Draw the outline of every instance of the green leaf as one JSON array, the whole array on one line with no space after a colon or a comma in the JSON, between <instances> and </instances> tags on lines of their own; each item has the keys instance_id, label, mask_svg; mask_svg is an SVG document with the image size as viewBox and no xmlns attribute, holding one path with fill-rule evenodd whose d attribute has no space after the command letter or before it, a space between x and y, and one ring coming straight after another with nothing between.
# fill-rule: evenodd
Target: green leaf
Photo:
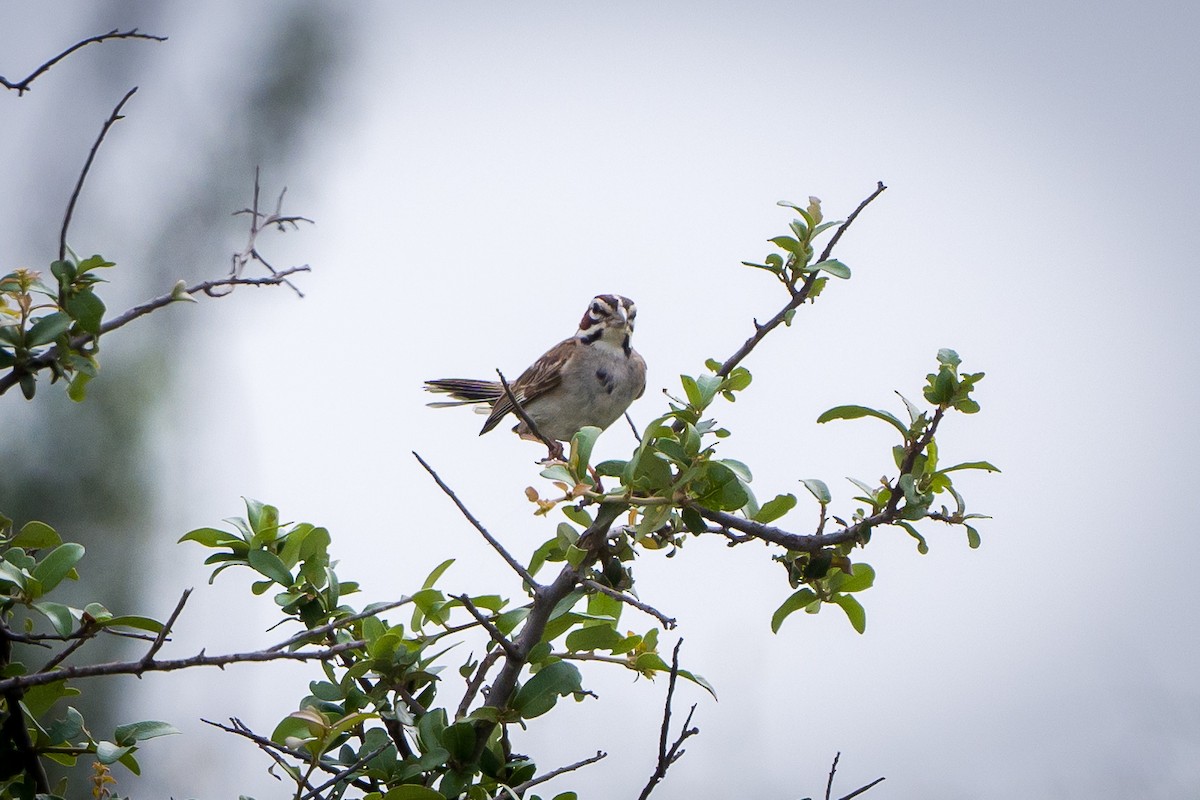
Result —
<instances>
[{"instance_id":1,"label":"green leaf","mask_svg":"<svg viewBox=\"0 0 1200 800\"><path fill-rule=\"evenodd\" d=\"M74 629L74 617L69 607L62 604L45 601L33 602L32 607L48 618L58 634L62 636L68 636Z\"/></svg>"},{"instance_id":2,"label":"green leaf","mask_svg":"<svg viewBox=\"0 0 1200 800\"><path fill-rule=\"evenodd\" d=\"M254 549L250 551L248 555L249 565L258 572L284 587L290 587L294 581L293 576L279 557L270 551Z\"/></svg>"},{"instance_id":3,"label":"green leaf","mask_svg":"<svg viewBox=\"0 0 1200 800\"><path fill-rule=\"evenodd\" d=\"M786 599L773 614L771 622L772 633L777 633L784 620L790 615L796 611L807 607L814 602L819 602L817 596L811 589L801 588Z\"/></svg>"},{"instance_id":4,"label":"green leaf","mask_svg":"<svg viewBox=\"0 0 1200 800\"><path fill-rule=\"evenodd\" d=\"M511 703L512 707L522 718L531 719L548 712L556 703L560 696L576 693L582 690L581 677L578 669L571 663L564 661L559 661L548 665L540 670L525 683L516 694Z\"/></svg>"},{"instance_id":5,"label":"green leaf","mask_svg":"<svg viewBox=\"0 0 1200 800\"><path fill-rule=\"evenodd\" d=\"M610 650L621 642L624 638L611 625L601 623L577 629L568 634L565 640L566 647L572 652L600 650Z\"/></svg>"},{"instance_id":6,"label":"green leaf","mask_svg":"<svg viewBox=\"0 0 1200 800\"><path fill-rule=\"evenodd\" d=\"M451 558L444 561L434 568L428 576L423 584L422 589L429 589L433 587L436 582L455 561L456 559Z\"/></svg>"},{"instance_id":7,"label":"green leaf","mask_svg":"<svg viewBox=\"0 0 1200 800\"><path fill-rule=\"evenodd\" d=\"M166 722L147 720L119 726L114 730L114 738L119 745L131 745L137 742L168 735L173 735L181 733L178 729Z\"/></svg>"},{"instance_id":8,"label":"green leaf","mask_svg":"<svg viewBox=\"0 0 1200 800\"><path fill-rule=\"evenodd\" d=\"M570 469L578 476L584 475L590 461L592 450L597 439L602 432L601 428L594 426L584 426L572 437L569 463Z\"/></svg>"},{"instance_id":9,"label":"green leaf","mask_svg":"<svg viewBox=\"0 0 1200 800\"><path fill-rule=\"evenodd\" d=\"M50 591L60 583L72 570L75 564L83 557L85 550L82 545L75 543L67 543L54 548L32 571L32 576L41 583L43 594Z\"/></svg>"},{"instance_id":10,"label":"green leaf","mask_svg":"<svg viewBox=\"0 0 1200 800\"><path fill-rule=\"evenodd\" d=\"M964 525L967 531L968 539L968 544L971 549L976 549L980 547L981 543L981 539L977 530L972 525Z\"/></svg>"},{"instance_id":11,"label":"green leaf","mask_svg":"<svg viewBox=\"0 0 1200 800\"><path fill-rule=\"evenodd\" d=\"M123 756L130 752L134 746L119 746L111 742L105 741L101 741L96 743L96 756L98 761L102 764L111 764L116 762Z\"/></svg>"},{"instance_id":12,"label":"green leaf","mask_svg":"<svg viewBox=\"0 0 1200 800\"><path fill-rule=\"evenodd\" d=\"M851 575L844 575L842 580L836 588L838 592L850 593L864 590L872 586L876 575L872 567L867 563L853 563Z\"/></svg>"},{"instance_id":13,"label":"green leaf","mask_svg":"<svg viewBox=\"0 0 1200 800\"><path fill-rule=\"evenodd\" d=\"M68 386L68 398L77 403L83 402L86 398L86 387L94 377L85 372L77 372L71 380Z\"/></svg>"},{"instance_id":14,"label":"green leaf","mask_svg":"<svg viewBox=\"0 0 1200 800\"><path fill-rule=\"evenodd\" d=\"M730 511L739 509L747 503L749 496L733 470L722 462L708 462L704 467L701 479L693 483L693 488L696 493L696 501L702 506L716 510L725 510Z\"/></svg>"},{"instance_id":15,"label":"green leaf","mask_svg":"<svg viewBox=\"0 0 1200 800\"><path fill-rule=\"evenodd\" d=\"M388 791L381 800L446 800L445 796L435 790L416 784L404 784Z\"/></svg>"},{"instance_id":16,"label":"green leaf","mask_svg":"<svg viewBox=\"0 0 1200 800\"><path fill-rule=\"evenodd\" d=\"M951 472L956 470L973 469L979 469L991 472L1001 472L1001 470L990 463L986 461L977 461L973 462L965 462L940 470L940 472L945 473Z\"/></svg>"},{"instance_id":17,"label":"green leaf","mask_svg":"<svg viewBox=\"0 0 1200 800\"><path fill-rule=\"evenodd\" d=\"M821 479L801 479L801 481L812 495L814 496L821 505L828 505L831 501L831 495L827 485Z\"/></svg>"},{"instance_id":18,"label":"green leaf","mask_svg":"<svg viewBox=\"0 0 1200 800\"><path fill-rule=\"evenodd\" d=\"M838 594L831 599L842 608L855 630L862 635L865 631L866 623L865 610L859 602L853 596L846 594Z\"/></svg>"},{"instance_id":19,"label":"green leaf","mask_svg":"<svg viewBox=\"0 0 1200 800\"><path fill-rule=\"evenodd\" d=\"M30 521L24 525L10 543L10 547L19 547L31 550L57 546L62 543L60 536L51 526L39 521Z\"/></svg>"},{"instance_id":20,"label":"green leaf","mask_svg":"<svg viewBox=\"0 0 1200 800\"><path fill-rule=\"evenodd\" d=\"M26 335L26 346L33 347L48 344L67 332L72 322L71 316L64 312L57 312L38 319L29 330Z\"/></svg>"},{"instance_id":21,"label":"green leaf","mask_svg":"<svg viewBox=\"0 0 1200 800\"><path fill-rule=\"evenodd\" d=\"M79 324L82 329L90 333L99 334L101 321L106 308L100 298L90 289L85 289L67 300L65 306L67 311Z\"/></svg>"},{"instance_id":22,"label":"green leaf","mask_svg":"<svg viewBox=\"0 0 1200 800\"><path fill-rule=\"evenodd\" d=\"M177 542L194 541L207 547L214 548L221 547L230 543L243 541L234 534L226 531L209 527L192 530L180 538Z\"/></svg>"},{"instance_id":23,"label":"green leaf","mask_svg":"<svg viewBox=\"0 0 1200 800\"><path fill-rule=\"evenodd\" d=\"M817 422L822 423L838 419L853 419L865 417L874 417L885 421L894 426L907 440L908 428L897 418L888 412L857 405L847 405L835 407L826 411L818 417Z\"/></svg>"},{"instance_id":24,"label":"green leaf","mask_svg":"<svg viewBox=\"0 0 1200 800\"><path fill-rule=\"evenodd\" d=\"M906 522L899 521L893 524L903 527L917 542L918 552L923 555L929 553L929 547L923 535L917 531L915 527Z\"/></svg>"},{"instance_id":25,"label":"green leaf","mask_svg":"<svg viewBox=\"0 0 1200 800\"><path fill-rule=\"evenodd\" d=\"M103 627L120 627L131 628L156 633L162 630L164 624L150 617L128 615L116 616L103 622Z\"/></svg>"},{"instance_id":26,"label":"green leaf","mask_svg":"<svg viewBox=\"0 0 1200 800\"><path fill-rule=\"evenodd\" d=\"M943 348L938 350L936 358L939 363L956 370L961 363L961 359L955 350L948 348Z\"/></svg>"},{"instance_id":27,"label":"green leaf","mask_svg":"<svg viewBox=\"0 0 1200 800\"><path fill-rule=\"evenodd\" d=\"M796 506L797 502L795 495L789 493L779 495L761 506L757 513L752 517L754 521L762 523L770 523L783 516L789 511ZM685 518L685 525L688 520Z\"/></svg>"},{"instance_id":28,"label":"green leaf","mask_svg":"<svg viewBox=\"0 0 1200 800\"><path fill-rule=\"evenodd\" d=\"M811 270L822 270L829 274L842 279L849 279L851 276L851 272L848 266L836 259L829 259L818 263L809 268Z\"/></svg>"},{"instance_id":29,"label":"green leaf","mask_svg":"<svg viewBox=\"0 0 1200 800\"><path fill-rule=\"evenodd\" d=\"M793 254L800 255L803 251L803 247L798 240L790 236L777 236L768 240L781 249Z\"/></svg>"}]
</instances>

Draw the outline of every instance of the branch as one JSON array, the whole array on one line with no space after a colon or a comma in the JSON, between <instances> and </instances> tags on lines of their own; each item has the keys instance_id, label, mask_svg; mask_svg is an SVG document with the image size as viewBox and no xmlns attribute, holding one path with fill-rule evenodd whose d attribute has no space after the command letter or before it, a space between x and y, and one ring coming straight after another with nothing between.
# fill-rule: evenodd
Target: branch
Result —
<instances>
[{"instance_id":1,"label":"branch","mask_svg":"<svg viewBox=\"0 0 1200 800\"><path fill-rule=\"evenodd\" d=\"M487 541L536 594L543 588L534 579L527 569L504 548L483 526L470 512L451 489L418 453L411 451L421 465L431 476L442 490L455 504L466 518Z\"/></svg>"},{"instance_id":2,"label":"branch","mask_svg":"<svg viewBox=\"0 0 1200 800\"><path fill-rule=\"evenodd\" d=\"M456 712L455 719L460 719L468 713L471 704L481 688L483 683L486 679L487 674L496 662L505 651L498 649L490 651L482 658L476 671L469 684Z\"/></svg>"},{"instance_id":3,"label":"branch","mask_svg":"<svg viewBox=\"0 0 1200 800\"><path fill-rule=\"evenodd\" d=\"M597 751L596 755L556 769L548 773L534 778L512 787L508 787L508 792L503 791L493 796L492 800L501 800L506 797L519 796L532 787L548 781L558 776L591 764L606 758L607 754L601 751Z\"/></svg>"},{"instance_id":4,"label":"branch","mask_svg":"<svg viewBox=\"0 0 1200 800\"><path fill-rule=\"evenodd\" d=\"M582 585L596 590L657 618L663 624L665 629L673 629L676 625L676 620L631 596L608 587L592 579L584 579Z\"/></svg>"},{"instance_id":5,"label":"branch","mask_svg":"<svg viewBox=\"0 0 1200 800\"><path fill-rule=\"evenodd\" d=\"M880 777L840 798L838 800L849 800L860 795L885 780L885 777Z\"/></svg>"},{"instance_id":6,"label":"branch","mask_svg":"<svg viewBox=\"0 0 1200 800\"><path fill-rule=\"evenodd\" d=\"M510 658L521 658L514 645L485 615L481 613L465 593L461 595L450 595L455 599L459 600L467 611L473 616L488 633L494 642L500 646Z\"/></svg>"},{"instance_id":7,"label":"branch","mask_svg":"<svg viewBox=\"0 0 1200 800\"><path fill-rule=\"evenodd\" d=\"M139 88L135 86L127 92L117 104L104 124L90 151L73 190L66 209L60 234L58 259L63 260L66 255L66 242L67 232L73 215L74 209L85 180L97 153L109 130L116 122L124 118L119 114L125 104Z\"/></svg>"},{"instance_id":8,"label":"branch","mask_svg":"<svg viewBox=\"0 0 1200 800\"><path fill-rule=\"evenodd\" d=\"M791 289L792 296L789 302L774 316L764 324L755 323L755 333L743 343L741 347L721 365L716 374L724 378L751 352L766 335L785 321L793 311L808 299L818 276L818 271L814 270L808 274L800 289ZM858 206L839 227L828 243L817 262L828 260L833 248L847 228L853 223L861 211L887 188L882 182L878 182L876 190L864 200Z\"/></svg>"},{"instance_id":9,"label":"branch","mask_svg":"<svg viewBox=\"0 0 1200 800\"><path fill-rule=\"evenodd\" d=\"M840 750L835 755L829 772L825 794L825 800L831 800L832 786L837 767L838 762L840 758Z\"/></svg>"},{"instance_id":10,"label":"branch","mask_svg":"<svg viewBox=\"0 0 1200 800\"><path fill-rule=\"evenodd\" d=\"M283 651L265 650L209 656L203 651L188 658L164 660L155 659L105 663L101 664L63 668L0 680L0 693L15 688L25 688L79 678L93 677L107 675L141 675L147 672L167 672L203 666L214 666L223 668L229 664L285 660L299 661L324 660L343 652L361 647L365 644L365 640L355 640L316 650L302 651Z\"/></svg>"},{"instance_id":11,"label":"branch","mask_svg":"<svg viewBox=\"0 0 1200 800\"><path fill-rule=\"evenodd\" d=\"M30 83L53 66L74 52L92 43L98 43L114 39L139 39L157 41L167 41L167 37L139 33L138 29L134 28L128 31L120 32L116 28L104 34L93 36L78 42L42 64L23 80L11 82L0 75L0 84L6 88L16 90L20 96L30 89Z\"/></svg>"},{"instance_id":12,"label":"branch","mask_svg":"<svg viewBox=\"0 0 1200 800\"><path fill-rule=\"evenodd\" d=\"M283 270L271 276L260 278L227 278L200 282L188 288L181 280L171 292L164 294L131 309L101 325L99 334L82 334L72 338L70 342L70 350L78 350L103 334L122 327L136 319L188 296L203 293L210 296L219 297L227 293L213 293L212 288L224 286L267 286L285 283L287 277L296 273L311 271L309 266L303 265ZM15 369L0 377L0 396L19 382L21 375L35 373L55 362L58 357L58 345L31 359L25 364L22 372L18 373Z\"/></svg>"},{"instance_id":13,"label":"branch","mask_svg":"<svg viewBox=\"0 0 1200 800\"><path fill-rule=\"evenodd\" d=\"M315 224L311 219L298 215L283 215L282 204L287 191L285 186L280 192L274 213L267 214L259 211L260 184L259 180L260 170L256 167L251 207L234 212L234 216L245 214L251 217L250 229L246 246L242 250L231 257L230 278L239 278L248 263L256 261L264 266L271 274L276 276L280 274L261 254L256 247L257 238L264 227L276 226L281 232L286 230L289 224L295 230L300 222ZM302 299L305 295L290 281L282 281ZM219 294L228 294L228 290Z\"/></svg>"},{"instance_id":14,"label":"branch","mask_svg":"<svg viewBox=\"0 0 1200 800\"><path fill-rule=\"evenodd\" d=\"M202 718L201 721L224 731L238 735L248 739L286 768L287 766L276 757L281 753L304 763L312 763L312 757L310 753L289 749L255 733L238 718L230 718L232 727ZM318 768L330 774L336 774L341 772L340 765L336 767L318 759L315 763ZM351 782L354 787L365 791L370 791L374 788L366 781L358 779Z\"/></svg>"},{"instance_id":15,"label":"branch","mask_svg":"<svg viewBox=\"0 0 1200 800\"><path fill-rule=\"evenodd\" d=\"M698 728L689 727L696 705L692 705L679 735L673 744L668 748L667 742L669 733L673 696L679 671L679 651L683 641L679 638L673 650L672 663L660 734L659 750L656 768L639 796L638 800L645 800L663 779L668 769L683 755L682 744L689 738L700 733Z\"/></svg>"},{"instance_id":16,"label":"branch","mask_svg":"<svg viewBox=\"0 0 1200 800\"><path fill-rule=\"evenodd\" d=\"M498 368L496 371L507 400L512 404L514 412L527 427L532 434L548 448L550 458L564 459L563 447L561 443L550 439L541 433L537 425L527 413L512 391L510 386L502 372Z\"/></svg>"},{"instance_id":17,"label":"branch","mask_svg":"<svg viewBox=\"0 0 1200 800\"><path fill-rule=\"evenodd\" d=\"M353 763L335 774L328 781L313 789L300 800L308 800L318 798L322 792L333 787L348 777L355 771L366 765L370 761L381 754L391 746L391 742L386 742L367 754L362 756Z\"/></svg>"},{"instance_id":18,"label":"branch","mask_svg":"<svg viewBox=\"0 0 1200 800\"><path fill-rule=\"evenodd\" d=\"M381 604L373 604L367 607L364 611L342 618L321 626L303 631L280 643L268 648L268 652L283 650L296 644L304 643L312 637L317 636L322 636L355 621L369 617L373 617L384 612L412 602L412 597L406 597L399 600Z\"/></svg>"},{"instance_id":19,"label":"branch","mask_svg":"<svg viewBox=\"0 0 1200 800\"><path fill-rule=\"evenodd\" d=\"M22 702L24 694L23 687L12 686L0 689L7 712L0 724L0 739L7 740L15 751L20 765L20 769L32 782L38 794L49 794L50 789L49 781L38 753L30 736L26 721L26 715ZM12 639L5 635L0 637L0 667L8 668L11 660ZM8 629L4 620L0 617L0 632L7 633Z\"/></svg>"}]
</instances>

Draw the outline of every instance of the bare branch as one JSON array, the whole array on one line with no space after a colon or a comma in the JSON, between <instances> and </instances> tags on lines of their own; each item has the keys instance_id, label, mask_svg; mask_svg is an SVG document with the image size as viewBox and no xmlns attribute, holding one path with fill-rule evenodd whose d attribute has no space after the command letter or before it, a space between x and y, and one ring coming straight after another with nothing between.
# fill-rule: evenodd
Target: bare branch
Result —
<instances>
[{"instance_id":1,"label":"bare branch","mask_svg":"<svg viewBox=\"0 0 1200 800\"><path fill-rule=\"evenodd\" d=\"M825 794L825 800L831 800L832 786L838 763L840 756L840 750L835 755L829 772Z\"/></svg>"},{"instance_id":2,"label":"bare branch","mask_svg":"<svg viewBox=\"0 0 1200 800\"><path fill-rule=\"evenodd\" d=\"M679 652L683 641L679 638L673 650L672 663L660 734L658 758L655 769L637 800L645 800L663 779L668 769L683 755L682 745L689 737L699 734L699 728L689 727L697 705L692 704L679 735L669 748L667 744L669 733L673 696L679 672Z\"/></svg>"},{"instance_id":3,"label":"bare branch","mask_svg":"<svg viewBox=\"0 0 1200 800\"><path fill-rule=\"evenodd\" d=\"M154 657L165 643L170 632L181 613L193 589L189 588L184 590L176 606L142 659L142 663L153 663Z\"/></svg>"},{"instance_id":4,"label":"bare branch","mask_svg":"<svg viewBox=\"0 0 1200 800\"><path fill-rule=\"evenodd\" d=\"M421 465L431 476L446 495L453 501L460 511L472 525L536 594L541 588L526 568L505 549L483 526L471 513L453 491L418 453L411 451Z\"/></svg>"},{"instance_id":5,"label":"bare branch","mask_svg":"<svg viewBox=\"0 0 1200 800\"><path fill-rule=\"evenodd\" d=\"M455 719L460 719L468 713L470 706L486 679L487 674L505 651L496 649L488 652L481 660L474 675L469 683L457 710Z\"/></svg>"},{"instance_id":6,"label":"bare branch","mask_svg":"<svg viewBox=\"0 0 1200 800\"><path fill-rule=\"evenodd\" d=\"M282 232L290 225L295 230L300 222L315 224L311 219L298 215L283 215L282 204L286 191L286 187L280 192L274 212L268 214L259 211L260 184L259 179L260 171L256 166L251 207L234 212L235 216L244 214L250 216L250 227L247 243L243 250L232 255L231 262L230 278L239 278L247 265L253 261L260 263L275 277L281 274L261 255L256 246L257 238L264 228L274 226ZM284 280L284 283L301 298L305 295L292 282ZM230 293L231 289L214 295L210 290L209 295L217 296Z\"/></svg>"},{"instance_id":7,"label":"bare branch","mask_svg":"<svg viewBox=\"0 0 1200 800\"><path fill-rule=\"evenodd\" d=\"M86 178L97 153L109 130L116 122L123 118L120 113L124 105L139 89L135 86L127 92L117 104L103 125L99 134L90 151L73 190L66 209L60 235L58 259L63 260L66 255L66 237L76 204Z\"/></svg>"},{"instance_id":8,"label":"bare branch","mask_svg":"<svg viewBox=\"0 0 1200 800\"><path fill-rule=\"evenodd\" d=\"M788 303L766 323L760 324L755 321L755 333L744 342L742 346L719 367L716 374L724 378L751 352L766 335L785 321L791 313L808 299L818 276L818 271L810 272L799 290L789 287L792 296ZM876 190L864 200L860 204L836 230L817 262L828 260L834 246L863 209L887 188L882 182L878 182Z\"/></svg>"},{"instance_id":9,"label":"bare branch","mask_svg":"<svg viewBox=\"0 0 1200 800\"><path fill-rule=\"evenodd\" d=\"M594 763L607 757L607 753L598 750L596 755L556 769L543 775L535 777L516 786L509 787L510 792L520 797L524 792L533 787L566 773ZM493 796L493 800L501 800L509 794L502 792Z\"/></svg>"},{"instance_id":10,"label":"bare branch","mask_svg":"<svg viewBox=\"0 0 1200 800\"><path fill-rule=\"evenodd\" d=\"M202 717L201 721L218 729L241 736L256 744L260 749L267 753L279 764L290 772L290 767L278 757L282 754L304 763L309 763L313 760L311 754L303 751L289 749L255 733L238 718L230 718L231 727ZM342 770L341 765L335 766L317 759L316 767L329 774L339 774ZM366 781L359 778L351 782L354 787L366 791L370 791L374 788Z\"/></svg>"},{"instance_id":11,"label":"bare branch","mask_svg":"<svg viewBox=\"0 0 1200 800\"><path fill-rule=\"evenodd\" d=\"M581 584L585 586L601 592L609 596L657 618L663 624L665 629L673 629L676 625L676 619L667 616L653 607L643 603L633 596L620 592L591 579L585 579Z\"/></svg>"},{"instance_id":12,"label":"bare branch","mask_svg":"<svg viewBox=\"0 0 1200 800\"><path fill-rule=\"evenodd\" d=\"M362 640L354 640L320 649L303 651L281 651L265 650L209 656L204 651L187 658L165 660L143 659L55 669L50 671L12 677L0 680L0 693L12 688L26 688L66 680L107 675L141 675L147 672L166 672L205 666L224 667L231 664L283 660L301 661L324 660L343 652L359 648L366 643Z\"/></svg>"},{"instance_id":13,"label":"bare branch","mask_svg":"<svg viewBox=\"0 0 1200 800\"><path fill-rule=\"evenodd\" d=\"M30 84L42 74L74 52L90 44L116 39L139 39L157 41L167 41L167 37L140 33L134 28L128 31L122 32L115 29L104 34L93 36L78 42L42 64L21 81L11 82L0 75L0 86L17 91L19 96L30 90Z\"/></svg>"},{"instance_id":14,"label":"bare branch","mask_svg":"<svg viewBox=\"0 0 1200 800\"><path fill-rule=\"evenodd\" d=\"M354 762L337 773L326 782L315 788L303 796L302 800L308 800L321 797L321 793L333 787L364 766L391 746L391 742L387 742L370 752L362 756Z\"/></svg>"},{"instance_id":15,"label":"bare branch","mask_svg":"<svg viewBox=\"0 0 1200 800\"><path fill-rule=\"evenodd\" d=\"M542 434L537 425L527 413L520 402L512 391L509 383L501 371L497 369L497 374L506 397L513 407L513 411L526 426L532 434L548 448L548 457L554 459L565 460L562 444L549 438Z\"/></svg>"},{"instance_id":16,"label":"bare branch","mask_svg":"<svg viewBox=\"0 0 1200 800\"><path fill-rule=\"evenodd\" d=\"M885 780L885 777L880 777L840 798L838 800L849 800L860 795Z\"/></svg>"},{"instance_id":17,"label":"bare branch","mask_svg":"<svg viewBox=\"0 0 1200 800\"><path fill-rule=\"evenodd\" d=\"M521 658L515 646L474 604L465 593L453 597L461 602L466 610L473 616L488 633L491 638L512 658Z\"/></svg>"}]
</instances>

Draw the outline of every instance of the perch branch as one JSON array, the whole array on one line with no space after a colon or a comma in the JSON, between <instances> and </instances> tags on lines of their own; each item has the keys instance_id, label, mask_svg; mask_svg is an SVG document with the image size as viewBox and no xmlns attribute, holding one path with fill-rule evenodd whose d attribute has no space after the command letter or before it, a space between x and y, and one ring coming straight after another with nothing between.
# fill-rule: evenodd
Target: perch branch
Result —
<instances>
[{"instance_id":1,"label":"perch branch","mask_svg":"<svg viewBox=\"0 0 1200 800\"><path fill-rule=\"evenodd\" d=\"M506 398L513 407L513 411L526 426L533 435L548 448L550 458L565 459L561 443L550 439L541 432L536 424L527 413L513 392L509 383L501 371L497 369L497 373Z\"/></svg>"}]
</instances>

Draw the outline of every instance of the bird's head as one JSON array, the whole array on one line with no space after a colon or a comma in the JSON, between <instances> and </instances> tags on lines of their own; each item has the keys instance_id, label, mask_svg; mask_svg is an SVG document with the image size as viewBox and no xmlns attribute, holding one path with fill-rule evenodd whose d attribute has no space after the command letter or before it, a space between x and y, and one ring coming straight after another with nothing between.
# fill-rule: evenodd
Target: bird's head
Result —
<instances>
[{"instance_id":1,"label":"bird's head","mask_svg":"<svg viewBox=\"0 0 1200 800\"><path fill-rule=\"evenodd\" d=\"M634 329L637 311L635 303L627 297L611 294L603 294L593 298L580 323L577 336L590 342L604 341L627 349L629 345L629 339Z\"/></svg>"}]
</instances>

